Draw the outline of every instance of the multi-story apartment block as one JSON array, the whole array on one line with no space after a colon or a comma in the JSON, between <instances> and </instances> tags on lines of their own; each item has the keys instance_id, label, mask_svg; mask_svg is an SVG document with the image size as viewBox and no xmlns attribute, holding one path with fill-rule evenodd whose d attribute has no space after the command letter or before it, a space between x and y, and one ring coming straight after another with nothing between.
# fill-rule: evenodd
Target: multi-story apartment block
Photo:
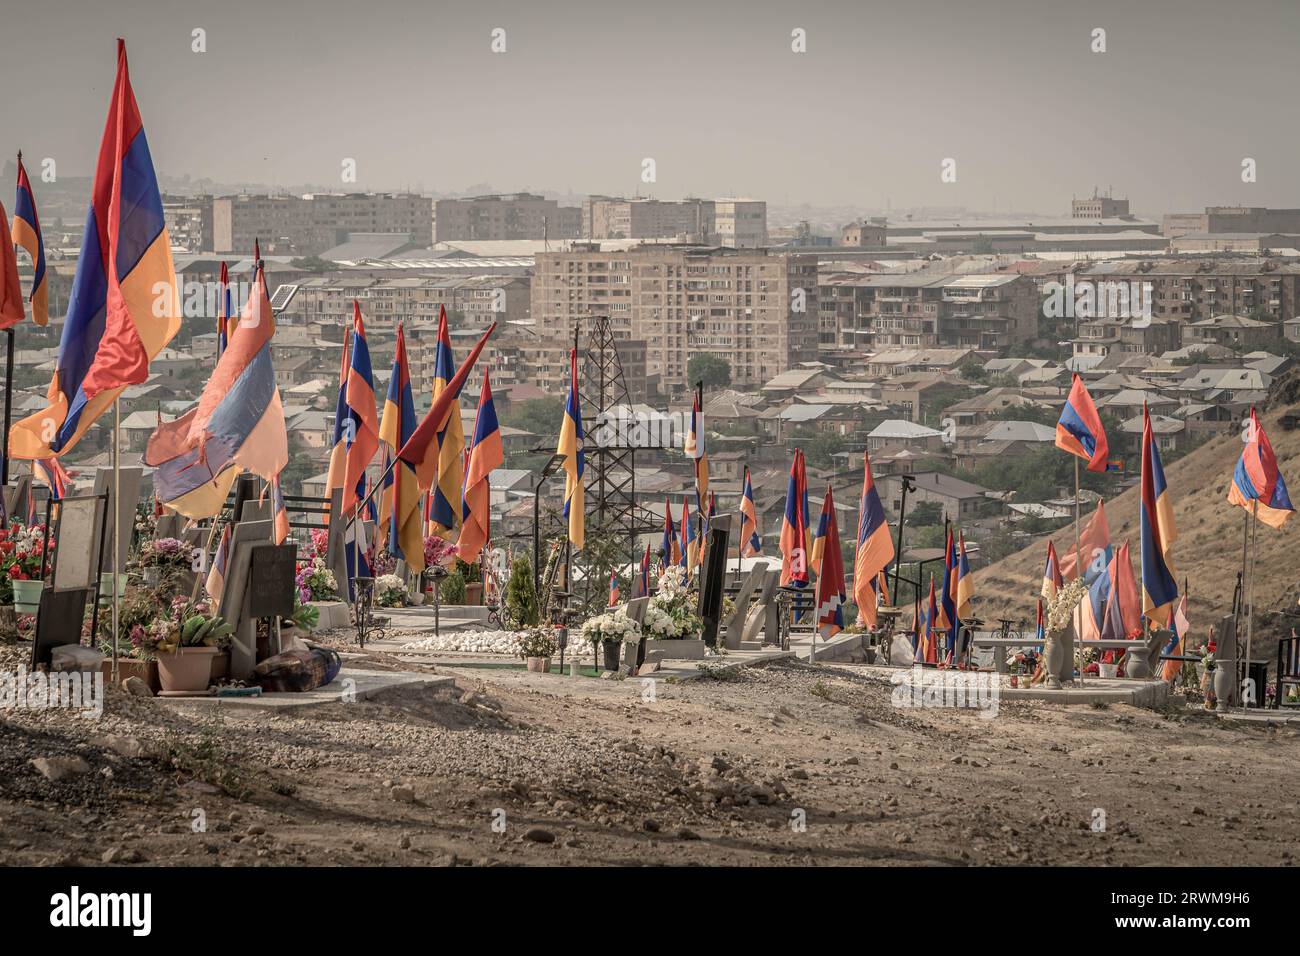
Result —
<instances>
[{"instance_id":1,"label":"multi-story apartment block","mask_svg":"<svg viewBox=\"0 0 1300 956\"><path fill-rule=\"evenodd\" d=\"M288 308L281 314L281 321L293 324L344 324L351 321L354 299L359 301L366 322L380 328L391 328L403 320L408 327L436 327L441 307L447 310L450 325L457 329L484 329L493 321L502 323L527 320L530 300L530 281L524 276L475 276L447 278L313 278L300 283L298 291Z\"/></svg>"},{"instance_id":2,"label":"multi-story apartment block","mask_svg":"<svg viewBox=\"0 0 1300 956\"><path fill-rule=\"evenodd\" d=\"M757 248L767 245L766 202L747 199L721 199L713 200L690 198L679 201L663 201L652 199L593 196L584 201L582 213L584 236L591 239L671 239L736 248Z\"/></svg>"},{"instance_id":3,"label":"multi-story apartment block","mask_svg":"<svg viewBox=\"0 0 1300 956\"><path fill-rule=\"evenodd\" d=\"M1300 313L1300 265L1278 258L1245 256L1193 256L1115 260L1095 263L1075 272L1075 282L1150 282L1152 316L1190 323L1225 314L1247 315L1281 322Z\"/></svg>"},{"instance_id":4,"label":"multi-story apartment block","mask_svg":"<svg viewBox=\"0 0 1300 956\"><path fill-rule=\"evenodd\" d=\"M164 216L173 252L196 253L213 250L213 196L186 197L178 196L162 196Z\"/></svg>"},{"instance_id":5,"label":"multi-story apartment block","mask_svg":"<svg viewBox=\"0 0 1300 956\"><path fill-rule=\"evenodd\" d=\"M620 252L599 252L589 247L537 255L532 294L532 318L539 337L571 335L573 328L592 316L609 315L616 338L645 341L647 374L658 379L670 392L686 386L688 358L706 352L727 359L736 385L759 385L798 363L816 358L819 305L816 255L651 244Z\"/></svg>"},{"instance_id":6,"label":"multi-story apartment block","mask_svg":"<svg viewBox=\"0 0 1300 956\"><path fill-rule=\"evenodd\" d=\"M1078 323L1078 334L1072 341L1072 355L1086 367L1112 353L1153 355L1175 350L1181 346L1183 338L1182 323L1166 319L1152 319L1148 321L1108 317L1081 319Z\"/></svg>"},{"instance_id":7,"label":"multi-story apartment block","mask_svg":"<svg viewBox=\"0 0 1300 956\"><path fill-rule=\"evenodd\" d=\"M1038 299L1033 280L1017 274L955 275L921 271L909 273L884 273L861 276L837 275L819 290L819 302L828 302L822 309L819 341L824 348L855 348L879 350L891 348L967 347L982 350L996 350L1031 339L1037 332Z\"/></svg>"},{"instance_id":8,"label":"multi-story apartment block","mask_svg":"<svg viewBox=\"0 0 1300 956\"><path fill-rule=\"evenodd\" d=\"M582 208L575 206L561 207L557 202L535 194L520 193L508 195L489 195L460 199L439 199L434 204L434 241L465 240L494 241L509 240L576 239L581 234Z\"/></svg>"},{"instance_id":9,"label":"multi-story apartment block","mask_svg":"<svg viewBox=\"0 0 1300 956\"><path fill-rule=\"evenodd\" d=\"M213 252L249 254L256 239L264 252L270 254L314 255L346 241L351 233L382 233L406 235L421 245L431 244L433 237L433 204L430 198L413 194L332 193L297 196L242 195L213 198Z\"/></svg>"}]
</instances>

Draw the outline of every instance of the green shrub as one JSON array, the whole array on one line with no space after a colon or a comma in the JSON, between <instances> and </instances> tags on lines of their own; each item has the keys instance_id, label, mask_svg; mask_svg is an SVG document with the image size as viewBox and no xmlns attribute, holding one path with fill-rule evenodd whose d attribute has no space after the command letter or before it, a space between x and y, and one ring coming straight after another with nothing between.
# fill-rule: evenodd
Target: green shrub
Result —
<instances>
[{"instance_id":1,"label":"green shrub","mask_svg":"<svg viewBox=\"0 0 1300 956\"><path fill-rule=\"evenodd\" d=\"M539 623L539 611L531 562L527 557L521 556L514 561L506 590L505 601L510 618L520 627L533 627Z\"/></svg>"}]
</instances>

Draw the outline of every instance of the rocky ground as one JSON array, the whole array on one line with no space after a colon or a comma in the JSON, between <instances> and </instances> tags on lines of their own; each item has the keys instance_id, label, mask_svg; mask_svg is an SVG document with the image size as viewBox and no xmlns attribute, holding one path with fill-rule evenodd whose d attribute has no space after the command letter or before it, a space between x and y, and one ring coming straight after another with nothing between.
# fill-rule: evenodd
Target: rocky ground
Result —
<instances>
[{"instance_id":1,"label":"rocky ground","mask_svg":"<svg viewBox=\"0 0 1300 956\"><path fill-rule=\"evenodd\" d=\"M1153 712L1124 707L1062 709L1004 702L992 721L970 712L895 709L886 680L862 667L776 663L717 678L650 684L444 667L458 679L454 690L400 689L382 697L285 714L228 710L217 717L112 690L103 719L89 720L61 712L0 711L0 863L12 864L284 865L289 864L952 864L1290 864L1300 815L1296 728L1225 723L1198 711ZM14 669L25 652L0 647L0 669ZM379 657L364 666L393 666Z\"/></svg>"}]
</instances>

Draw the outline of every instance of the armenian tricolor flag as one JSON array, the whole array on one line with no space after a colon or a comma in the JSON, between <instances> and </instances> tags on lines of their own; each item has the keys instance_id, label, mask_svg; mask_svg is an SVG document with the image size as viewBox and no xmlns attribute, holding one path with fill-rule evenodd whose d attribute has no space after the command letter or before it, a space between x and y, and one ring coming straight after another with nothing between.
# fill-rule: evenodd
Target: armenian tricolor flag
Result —
<instances>
[{"instance_id":1,"label":"armenian tricolor flag","mask_svg":"<svg viewBox=\"0 0 1300 956\"><path fill-rule=\"evenodd\" d=\"M662 546L664 568L681 564L681 552L677 532L674 526L672 517L671 504L666 499L665 504L665 519Z\"/></svg>"},{"instance_id":2,"label":"armenian tricolor flag","mask_svg":"<svg viewBox=\"0 0 1300 956\"><path fill-rule=\"evenodd\" d=\"M950 663L955 659L956 639L959 625L956 610L956 594L958 563L955 538L950 527L946 533L945 548L945 565L941 589L939 593L938 618L931 621L937 632L944 634L945 654Z\"/></svg>"},{"instance_id":3,"label":"armenian tricolor flag","mask_svg":"<svg viewBox=\"0 0 1300 956\"><path fill-rule=\"evenodd\" d=\"M346 398L350 355L350 330L344 329L341 366L336 402L333 431L326 483L326 507L329 508L334 490L344 488L348 444L345 424L348 418Z\"/></svg>"},{"instance_id":4,"label":"armenian tricolor flag","mask_svg":"<svg viewBox=\"0 0 1300 956\"><path fill-rule=\"evenodd\" d=\"M1254 512L1258 519L1273 528L1280 528L1294 512L1286 484L1280 472L1274 451L1258 419L1256 411L1252 406L1246 433L1246 444L1236 466L1227 496L1229 502Z\"/></svg>"},{"instance_id":5,"label":"armenian tricolor flag","mask_svg":"<svg viewBox=\"0 0 1300 956\"><path fill-rule=\"evenodd\" d=\"M638 577L636 586L634 589L633 597L644 597L649 595L650 591L649 577L650 573L650 543L647 541L643 558L640 564Z\"/></svg>"},{"instance_id":6,"label":"armenian tricolor flag","mask_svg":"<svg viewBox=\"0 0 1300 956\"><path fill-rule=\"evenodd\" d=\"M243 332L223 353L201 395L197 407L172 422L158 424L151 436L142 460L156 470L152 479L159 500L174 511L193 519L213 517L220 511L238 474L246 470L268 482L277 477L288 461L287 432L271 354L275 322L263 276L260 269L241 318Z\"/></svg>"},{"instance_id":7,"label":"armenian tricolor flag","mask_svg":"<svg viewBox=\"0 0 1300 956\"><path fill-rule=\"evenodd\" d=\"M1056 427L1055 446L1087 461L1087 470L1103 473L1107 468L1108 442L1097 410L1079 374L1074 373L1071 390Z\"/></svg>"},{"instance_id":8,"label":"armenian tricolor flag","mask_svg":"<svg viewBox=\"0 0 1300 956\"><path fill-rule=\"evenodd\" d=\"M379 512L387 528L383 538L388 552L399 560L404 560L411 571L418 574L424 569L424 553L420 494L414 469L407 463L396 460L396 454L414 432L416 422L403 324L398 325L395 352L378 438L384 450L385 467Z\"/></svg>"},{"instance_id":9,"label":"armenian tricolor flag","mask_svg":"<svg viewBox=\"0 0 1300 956\"><path fill-rule=\"evenodd\" d=\"M709 471L702 417L702 400L703 388L702 383L697 383L693 398L692 411L688 431L684 441L684 453L694 461L695 483L697 510L703 513L709 494Z\"/></svg>"},{"instance_id":10,"label":"armenian tricolor flag","mask_svg":"<svg viewBox=\"0 0 1300 956\"><path fill-rule=\"evenodd\" d=\"M1172 498L1168 490L1158 449L1154 439L1148 410L1144 404L1140 491L1140 515L1142 583L1143 596L1142 611L1151 620L1160 624L1166 624L1178 594L1172 558L1172 546L1176 538Z\"/></svg>"},{"instance_id":11,"label":"armenian tricolor flag","mask_svg":"<svg viewBox=\"0 0 1300 956\"><path fill-rule=\"evenodd\" d=\"M1040 591L1042 597L1050 602L1055 599L1056 595L1063 586L1063 579L1056 551L1053 544L1049 539L1048 550L1042 585Z\"/></svg>"},{"instance_id":12,"label":"armenian tricolor flag","mask_svg":"<svg viewBox=\"0 0 1300 956\"><path fill-rule=\"evenodd\" d=\"M740 509L742 520L740 531L741 549L741 557L753 557L761 554L762 548L761 536L758 525L758 519L749 469L746 465L744 472L744 481Z\"/></svg>"},{"instance_id":13,"label":"armenian tricolor flag","mask_svg":"<svg viewBox=\"0 0 1300 956\"><path fill-rule=\"evenodd\" d=\"M37 212L33 191L19 151L18 160L17 191L12 232L12 242L25 249L33 262L34 275L29 300L31 304L32 320L41 327L48 324L48 281L42 233Z\"/></svg>"},{"instance_id":14,"label":"armenian tricolor flag","mask_svg":"<svg viewBox=\"0 0 1300 956\"><path fill-rule=\"evenodd\" d=\"M217 351L218 359L228 345L234 319L227 263L222 260L219 278L219 310L217 326Z\"/></svg>"},{"instance_id":15,"label":"armenian tricolor flag","mask_svg":"<svg viewBox=\"0 0 1300 956\"><path fill-rule=\"evenodd\" d=\"M581 411L577 372L577 349L570 349L570 384L556 453L564 456L563 467L566 473L563 513L568 523L568 536L574 550L582 550L585 535L584 490L585 451L584 446L584 432Z\"/></svg>"},{"instance_id":16,"label":"armenian tricolor flag","mask_svg":"<svg viewBox=\"0 0 1300 956\"><path fill-rule=\"evenodd\" d=\"M802 451L797 449L794 454L788 485L780 542L782 557L781 585L802 588L809 584L809 518L806 473Z\"/></svg>"},{"instance_id":17,"label":"armenian tricolor flag","mask_svg":"<svg viewBox=\"0 0 1300 956\"><path fill-rule=\"evenodd\" d=\"M700 563L699 549L693 514L688 502L683 501L683 509L680 528L682 537L681 556L680 564L690 574Z\"/></svg>"},{"instance_id":18,"label":"armenian tricolor flag","mask_svg":"<svg viewBox=\"0 0 1300 956\"><path fill-rule=\"evenodd\" d=\"M608 607L614 607L619 603L620 591L617 572L612 570L609 581L609 588Z\"/></svg>"},{"instance_id":19,"label":"armenian tricolor flag","mask_svg":"<svg viewBox=\"0 0 1300 956\"><path fill-rule=\"evenodd\" d=\"M829 640L844 628L843 607L846 599L843 561L831 488L828 486L819 523L824 532L819 532L823 542L823 547L817 581L817 622L818 630L824 640Z\"/></svg>"},{"instance_id":20,"label":"armenian tricolor flag","mask_svg":"<svg viewBox=\"0 0 1300 956\"><path fill-rule=\"evenodd\" d=\"M1187 606L1186 580L1185 587L1170 623L1171 638L1163 650L1164 655L1181 655L1185 653L1184 642L1185 635L1190 632L1190 624L1186 616ZM1164 662L1162 672L1162 679L1171 683L1175 680L1183 665L1182 661L1170 660Z\"/></svg>"},{"instance_id":21,"label":"armenian tricolor flag","mask_svg":"<svg viewBox=\"0 0 1300 956\"><path fill-rule=\"evenodd\" d=\"M503 445L489 380L489 373L485 370L477 412L472 443L469 451L462 505L462 522L458 544L458 556L463 561L473 564L491 536L490 505L490 472L504 464Z\"/></svg>"},{"instance_id":22,"label":"armenian tricolor flag","mask_svg":"<svg viewBox=\"0 0 1300 956\"><path fill-rule=\"evenodd\" d=\"M864 450L864 479L861 497L854 572L855 601L858 607L858 622L872 628L876 627L878 595L874 584L895 557L895 550L886 521L883 506L874 484L868 454Z\"/></svg>"},{"instance_id":23,"label":"armenian tricolor flag","mask_svg":"<svg viewBox=\"0 0 1300 956\"><path fill-rule=\"evenodd\" d=\"M1080 533L1078 545L1078 555L1084 564L1083 579L1088 584L1105 571L1113 554L1110 531L1104 508L1104 501L1099 500L1097 508ZM1062 580L1072 580L1078 577L1075 548L1069 546L1063 555L1057 555Z\"/></svg>"},{"instance_id":24,"label":"armenian tricolor flag","mask_svg":"<svg viewBox=\"0 0 1300 956\"><path fill-rule=\"evenodd\" d=\"M1043 598L1039 597L1037 600L1036 625L1036 636L1039 642L1045 642L1045 622Z\"/></svg>"},{"instance_id":25,"label":"armenian tricolor flag","mask_svg":"<svg viewBox=\"0 0 1300 956\"><path fill-rule=\"evenodd\" d=\"M70 476L58 458L51 457L46 459L36 459L32 461L32 475L34 479L43 483L50 489L51 500L56 501L60 500L66 496Z\"/></svg>"},{"instance_id":26,"label":"armenian tricolor flag","mask_svg":"<svg viewBox=\"0 0 1300 956\"><path fill-rule=\"evenodd\" d=\"M932 572L930 579L928 606L922 631L922 648L919 649L922 663L938 664L938 646L939 636L945 629L939 617L940 611L936 603L936 595L934 577Z\"/></svg>"},{"instance_id":27,"label":"armenian tricolor flag","mask_svg":"<svg viewBox=\"0 0 1300 956\"><path fill-rule=\"evenodd\" d=\"M277 545L282 544L288 538L290 531L289 521L281 481L281 476L277 475L271 482L274 541Z\"/></svg>"},{"instance_id":28,"label":"armenian tricolor flag","mask_svg":"<svg viewBox=\"0 0 1300 956\"><path fill-rule=\"evenodd\" d=\"M967 619L973 616L972 602L975 595L975 585L964 542L964 533L960 533L958 540L957 574L955 588L955 597L956 617L958 621ZM959 657L966 649L960 645L956 650Z\"/></svg>"},{"instance_id":29,"label":"armenian tricolor flag","mask_svg":"<svg viewBox=\"0 0 1300 956\"><path fill-rule=\"evenodd\" d=\"M351 341L351 356L345 397L346 415L343 428L346 445L344 476L344 510L351 510L364 492L366 471L375 456L379 446L378 421L373 384L372 366L358 301L354 300L354 314Z\"/></svg>"},{"instance_id":30,"label":"armenian tricolor flag","mask_svg":"<svg viewBox=\"0 0 1300 956\"><path fill-rule=\"evenodd\" d=\"M814 535L812 545L809 562L814 575L820 575L823 556L824 554L831 516L826 509L825 503L831 494L831 487L828 483L826 496L823 500L823 506L819 516L818 526Z\"/></svg>"},{"instance_id":31,"label":"armenian tricolor flag","mask_svg":"<svg viewBox=\"0 0 1300 956\"><path fill-rule=\"evenodd\" d=\"M10 456L31 459L66 454L126 387L146 381L149 363L179 330L182 315L161 198L140 116L130 83L124 42L119 39L117 76L94 180L92 198L53 378L47 394L49 407L14 424L10 438Z\"/></svg>"},{"instance_id":32,"label":"armenian tricolor flag","mask_svg":"<svg viewBox=\"0 0 1300 956\"><path fill-rule=\"evenodd\" d=\"M22 295L14 244L10 232L8 217L2 202L0 202L0 330L8 330L22 321L26 314Z\"/></svg>"},{"instance_id":33,"label":"armenian tricolor flag","mask_svg":"<svg viewBox=\"0 0 1300 956\"><path fill-rule=\"evenodd\" d=\"M421 488L430 488L433 496L431 511L436 534L449 540L459 519L459 505L464 478L464 459L465 443L459 404L459 388L452 393L447 415L437 435L438 456L416 470ZM440 307L438 333L435 357L433 396L435 402L449 386L455 367L448 328L445 307Z\"/></svg>"},{"instance_id":34,"label":"armenian tricolor flag","mask_svg":"<svg viewBox=\"0 0 1300 956\"><path fill-rule=\"evenodd\" d=\"M205 581L205 589L210 598L214 609L219 608L223 592L231 539L231 525L227 524L224 528L210 569Z\"/></svg>"}]
</instances>

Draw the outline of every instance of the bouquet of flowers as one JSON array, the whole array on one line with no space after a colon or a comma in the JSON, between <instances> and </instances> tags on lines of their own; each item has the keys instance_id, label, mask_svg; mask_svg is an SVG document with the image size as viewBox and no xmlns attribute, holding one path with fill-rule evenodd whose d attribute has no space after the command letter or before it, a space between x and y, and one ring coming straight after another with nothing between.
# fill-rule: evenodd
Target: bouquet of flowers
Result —
<instances>
[{"instance_id":1,"label":"bouquet of flowers","mask_svg":"<svg viewBox=\"0 0 1300 956\"><path fill-rule=\"evenodd\" d=\"M165 537L143 541L140 551L140 564L144 567L157 567L165 569L171 569L188 566L189 557L181 540L169 537Z\"/></svg>"},{"instance_id":2,"label":"bouquet of flowers","mask_svg":"<svg viewBox=\"0 0 1300 956\"><path fill-rule=\"evenodd\" d=\"M649 599L644 619L644 627L650 639L692 639L698 636L702 629L702 623L693 610L685 572L682 568L674 566L667 569L660 575L656 593Z\"/></svg>"},{"instance_id":3,"label":"bouquet of flowers","mask_svg":"<svg viewBox=\"0 0 1300 956\"><path fill-rule=\"evenodd\" d=\"M1046 629L1050 632L1059 632L1071 627L1075 609L1083 599L1087 592L1087 586L1081 579L1077 578L1066 583L1057 593L1048 606L1046 613Z\"/></svg>"},{"instance_id":4,"label":"bouquet of flowers","mask_svg":"<svg viewBox=\"0 0 1300 956\"><path fill-rule=\"evenodd\" d=\"M375 580L375 600L381 607L400 607L405 606L407 599L407 589L404 581L399 575L389 573L381 575Z\"/></svg>"},{"instance_id":5,"label":"bouquet of flowers","mask_svg":"<svg viewBox=\"0 0 1300 956\"><path fill-rule=\"evenodd\" d=\"M533 657L547 658L553 656L558 648L558 643L552 630L548 628L533 628L521 633L518 638L517 647L518 656L522 659Z\"/></svg>"},{"instance_id":6,"label":"bouquet of flowers","mask_svg":"<svg viewBox=\"0 0 1300 956\"><path fill-rule=\"evenodd\" d=\"M40 577L42 560L44 552L44 525L34 525L30 527L0 528L0 603L8 604L13 602L12 580L33 580ZM51 550L55 544L52 539L50 543Z\"/></svg>"},{"instance_id":7,"label":"bouquet of flowers","mask_svg":"<svg viewBox=\"0 0 1300 956\"><path fill-rule=\"evenodd\" d=\"M340 599L334 572L325 565L324 559L320 554L316 554L299 568L296 581L302 603L307 603L311 601L334 601Z\"/></svg>"},{"instance_id":8,"label":"bouquet of flowers","mask_svg":"<svg viewBox=\"0 0 1300 956\"><path fill-rule=\"evenodd\" d=\"M618 643L631 639L639 639L641 632L641 625L627 616L625 607L621 607L588 620L581 626L580 637L589 644L606 643Z\"/></svg>"},{"instance_id":9,"label":"bouquet of flowers","mask_svg":"<svg viewBox=\"0 0 1300 956\"><path fill-rule=\"evenodd\" d=\"M457 553L457 546L453 543L435 535L429 535L424 538L425 564L427 569L439 566L449 567L456 557Z\"/></svg>"}]
</instances>

